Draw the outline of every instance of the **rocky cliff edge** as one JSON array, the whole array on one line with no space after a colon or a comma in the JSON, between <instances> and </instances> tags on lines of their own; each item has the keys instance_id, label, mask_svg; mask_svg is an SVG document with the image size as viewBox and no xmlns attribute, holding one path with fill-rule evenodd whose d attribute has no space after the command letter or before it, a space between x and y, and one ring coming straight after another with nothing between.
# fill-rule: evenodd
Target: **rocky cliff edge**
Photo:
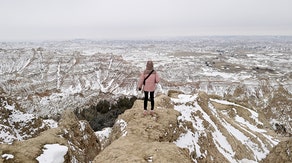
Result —
<instances>
[{"instance_id":1,"label":"rocky cliff edge","mask_svg":"<svg viewBox=\"0 0 292 163\"><path fill-rule=\"evenodd\" d=\"M59 161L64 162L88 162L93 160L94 158L101 150L99 141L92 130L87 121L79 121L72 111L66 110L62 115L61 119L59 122L58 127L49 129L41 133L37 136L23 141L14 141L13 144L0 144L0 153L2 157L0 158L0 162L11 162L15 163L32 162L48 162L52 159L57 158L64 150L64 154ZM57 147L58 149L54 149L53 155L48 157L42 158L41 155L47 150L47 145L58 145ZM63 150L59 152L61 146ZM58 160L54 160L55 163Z\"/></svg>"},{"instance_id":2,"label":"rocky cliff edge","mask_svg":"<svg viewBox=\"0 0 292 163\"><path fill-rule=\"evenodd\" d=\"M155 99L156 104L154 116L149 115L143 116L143 100L137 100L132 108L124 112L124 114L120 115L113 129L110 139L112 143L101 152L94 160L95 163L99 163L128 162L182 162L186 163L192 161L187 150L180 148L173 143L180 135L181 131L178 123L177 118L180 114L178 111L174 110L169 97L162 95Z\"/></svg>"}]
</instances>

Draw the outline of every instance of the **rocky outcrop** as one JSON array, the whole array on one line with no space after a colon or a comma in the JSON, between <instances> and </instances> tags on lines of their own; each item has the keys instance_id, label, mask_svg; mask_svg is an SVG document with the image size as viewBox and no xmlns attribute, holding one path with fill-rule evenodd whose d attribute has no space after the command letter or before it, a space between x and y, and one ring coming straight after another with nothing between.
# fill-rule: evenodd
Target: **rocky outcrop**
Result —
<instances>
[{"instance_id":1,"label":"rocky outcrop","mask_svg":"<svg viewBox=\"0 0 292 163\"><path fill-rule=\"evenodd\" d=\"M160 96L156 98L156 109L155 107L156 114L153 116L147 115L145 116L142 114L143 110L143 103L141 100L137 100L132 108L124 112L124 114L120 115L114 126L110 139L112 143L101 152L94 160L95 163L103 162L106 163L122 162L120 163L137 162L185 162L183 163L192 162L187 150L182 149L178 147L172 142L178 138L181 132L177 122L177 118L180 113L174 110L169 98L166 96Z\"/></svg>"},{"instance_id":2,"label":"rocky outcrop","mask_svg":"<svg viewBox=\"0 0 292 163\"><path fill-rule=\"evenodd\" d=\"M280 141L276 133L272 131L269 123L263 116L263 114L252 109L236 103L224 100L219 96L209 95L204 92L192 95L187 95L174 91L170 91L169 96L163 95L157 96L155 100L156 107L155 108L156 114L153 116L148 115L146 116L142 115L143 107L143 100L137 100L132 108L128 110L118 118L106 143L111 145L106 147L94 160L94 162L211 162L257 162L264 158L275 145Z\"/></svg>"},{"instance_id":3,"label":"rocky outcrop","mask_svg":"<svg viewBox=\"0 0 292 163\"><path fill-rule=\"evenodd\" d=\"M272 149L272 153L265 159L270 160L276 159L276 155L280 155L282 160L290 160L290 153L289 140L286 144L279 143L281 147L272 148L281 141L280 137L270 129L270 125L261 112L237 103L225 100L222 97L201 92L191 95L187 95L177 91L170 91L168 95L158 95L155 99L155 115L143 115L143 100L136 100L132 108L127 110L119 116L114 125L108 138L101 143L87 121L79 121L73 112L73 109L68 109L64 111L58 124L58 127L49 129L40 133L36 137L21 141L16 141L12 144L0 144L0 151L2 162L36 162L39 157L43 152L47 145L57 144L67 148L63 157L66 162L103 162L107 163L122 162L212 162L245 162L243 161L256 162L261 161ZM275 156L272 155L276 152Z\"/></svg>"},{"instance_id":4,"label":"rocky outcrop","mask_svg":"<svg viewBox=\"0 0 292 163\"><path fill-rule=\"evenodd\" d=\"M79 159L76 159L80 162L88 162L92 161L95 156L100 152L100 143L96 136L95 136L94 132L87 121L79 121L75 115L71 110L66 110L63 115L59 123L60 128L63 130L63 136L68 142L69 151L70 151L72 157L71 161L74 157Z\"/></svg>"},{"instance_id":5,"label":"rocky outcrop","mask_svg":"<svg viewBox=\"0 0 292 163\"><path fill-rule=\"evenodd\" d=\"M100 146L99 141L96 137L93 131L89 125L87 121L79 121L72 111L66 110L62 115L61 119L59 123L59 127L49 129L43 132L39 136L23 141L17 141L10 145L8 144L1 144L0 146L1 151L0 151L2 162L37 162L36 158L38 158L43 152L44 146L48 144L59 144L68 148L67 152L64 156L64 162L89 162L93 160L96 155L100 152ZM14 158L3 158L6 155L10 155Z\"/></svg>"}]
</instances>

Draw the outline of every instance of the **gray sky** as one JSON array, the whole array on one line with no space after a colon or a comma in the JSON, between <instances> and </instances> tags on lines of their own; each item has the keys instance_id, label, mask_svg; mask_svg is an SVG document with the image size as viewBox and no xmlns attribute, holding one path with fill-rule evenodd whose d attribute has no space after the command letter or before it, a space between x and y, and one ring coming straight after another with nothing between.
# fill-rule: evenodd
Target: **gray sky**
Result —
<instances>
[{"instance_id":1,"label":"gray sky","mask_svg":"<svg viewBox=\"0 0 292 163\"><path fill-rule=\"evenodd\" d=\"M81 38L96 39L135 39L180 36L223 35L292 35L292 0L0 0L0 41L29 40L52 40Z\"/></svg>"}]
</instances>

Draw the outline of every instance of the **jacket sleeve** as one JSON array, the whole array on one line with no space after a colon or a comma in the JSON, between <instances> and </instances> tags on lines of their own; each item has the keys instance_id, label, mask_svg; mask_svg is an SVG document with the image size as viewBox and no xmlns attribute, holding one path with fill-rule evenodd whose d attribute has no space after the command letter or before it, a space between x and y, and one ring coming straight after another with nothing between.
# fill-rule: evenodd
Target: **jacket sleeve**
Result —
<instances>
[{"instance_id":1,"label":"jacket sleeve","mask_svg":"<svg viewBox=\"0 0 292 163\"><path fill-rule=\"evenodd\" d=\"M138 88L142 88L142 86L144 79L144 73L141 73L138 83Z\"/></svg>"},{"instance_id":2,"label":"jacket sleeve","mask_svg":"<svg viewBox=\"0 0 292 163\"><path fill-rule=\"evenodd\" d=\"M155 79L155 83L159 83L160 79L158 73L156 72L155 76L156 74Z\"/></svg>"}]
</instances>

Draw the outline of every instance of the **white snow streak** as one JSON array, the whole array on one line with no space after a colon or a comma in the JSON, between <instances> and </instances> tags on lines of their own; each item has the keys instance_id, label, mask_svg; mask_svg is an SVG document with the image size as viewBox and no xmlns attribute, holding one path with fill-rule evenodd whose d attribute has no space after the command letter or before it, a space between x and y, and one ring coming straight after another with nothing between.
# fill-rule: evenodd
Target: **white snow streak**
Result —
<instances>
[{"instance_id":1,"label":"white snow streak","mask_svg":"<svg viewBox=\"0 0 292 163\"><path fill-rule=\"evenodd\" d=\"M234 125L229 123L224 118L220 118L219 119L220 115L216 108L209 101L208 106L212 114L212 115L208 115L200 106L197 101L198 94L193 95L179 95L178 98L174 98L170 99L175 103L174 109L180 112L181 116L178 117L178 121L181 122L188 121L192 122L194 128L196 132L193 133L190 129L186 128L186 133L182 134L174 143L181 148L185 148L189 149L190 155L192 152L196 152L196 157L205 157L206 153L199 150L205 150L200 147L199 142L199 138L203 136L207 136L207 132L211 132L212 137L215 145L217 149L225 158L231 162L253 162L258 161L264 158L269 152L266 146L262 140L251 132L256 132L262 134L269 142L272 146L279 143L270 136L264 134L267 130L260 129L256 126L252 124L248 121L238 115L234 117L233 121L238 123ZM245 159L240 160L236 160L235 155L236 154L234 150L223 133L218 127L218 122L222 125L229 133L230 135L234 137L247 147L247 148L253 152L254 156L254 160ZM223 100L213 99L209 100L225 105L229 105L236 106L249 111L251 113L250 116L257 124L262 124L258 118L258 114L253 110L237 104ZM204 127L203 122L206 121L211 125L213 129L212 131ZM255 138L258 143L253 142L250 137L245 134L245 132ZM221 113L227 117L228 117L228 111L222 109ZM218 117L216 123L212 120L210 116ZM194 162L197 162L195 157L193 159ZM240 130L235 127L239 127L242 130ZM232 110L236 112L236 109ZM197 116L199 113L200 117Z\"/></svg>"}]
</instances>

